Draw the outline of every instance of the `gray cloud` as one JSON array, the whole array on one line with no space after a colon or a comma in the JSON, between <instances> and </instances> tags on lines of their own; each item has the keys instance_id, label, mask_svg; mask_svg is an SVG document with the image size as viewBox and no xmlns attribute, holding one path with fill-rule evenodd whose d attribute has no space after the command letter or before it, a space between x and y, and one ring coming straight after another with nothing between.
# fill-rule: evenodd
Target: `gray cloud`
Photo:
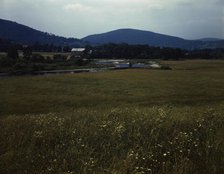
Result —
<instances>
[{"instance_id":1,"label":"gray cloud","mask_svg":"<svg viewBox=\"0 0 224 174\"><path fill-rule=\"evenodd\" d=\"M217 37L224 38L224 17L223 0L165 0L87 0L21 0L0 0L0 17L18 22L40 30L49 32L69 37L76 37L80 38L90 34L98 33L120 28L134 28L153 31L191 39L206 37Z\"/></svg>"}]
</instances>

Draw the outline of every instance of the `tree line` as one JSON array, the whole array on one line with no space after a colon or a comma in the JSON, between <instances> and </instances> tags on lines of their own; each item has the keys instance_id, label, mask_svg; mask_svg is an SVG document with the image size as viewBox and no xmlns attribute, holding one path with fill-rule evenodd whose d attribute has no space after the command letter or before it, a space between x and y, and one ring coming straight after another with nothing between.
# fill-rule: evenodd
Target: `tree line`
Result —
<instances>
[{"instance_id":1,"label":"tree line","mask_svg":"<svg viewBox=\"0 0 224 174\"><path fill-rule=\"evenodd\" d=\"M102 58L113 59L157 59L170 60L193 59L224 59L224 48L209 49L185 50L177 48L159 47L155 47L147 45L129 45L124 43L122 44L115 44L111 43L97 46L86 45L86 53L91 50L91 54L84 54L84 57L77 59L67 59L69 57L60 53L69 53L72 48L68 46L59 46L51 44L42 44L36 43L32 45L24 45L13 43L8 40L0 39L0 52L6 52L8 56L0 56L0 72L11 71L22 71L29 72L41 70L62 68L70 66L82 66L87 64L92 59L98 59ZM55 53L53 57L45 56L45 57L39 53L32 53L34 52L53 52ZM22 51L22 56L19 56L18 50ZM88 59L88 61L83 61L83 58Z\"/></svg>"},{"instance_id":2,"label":"tree line","mask_svg":"<svg viewBox=\"0 0 224 174\"><path fill-rule=\"evenodd\" d=\"M130 45L123 43L125 44L117 44L109 43L111 44L106 44L98 46L92 47L93 51L91 56L92 58L96 58L127 59L160 59L169 60L190 59L224 59L224 48L208 49L188 50L184 50L179 48L161 47L155 47L147 45Z\"/></svg>"},{"instance_id":3,"label":"tree line","mask_svg":"<svg viewBox=\"0 0 224 174\"><path fill-rule=\"evenodd\" d=\"M120 58L133 59L167 59L165 60L173 59L175 60L184 58L187 59L224 59L224 49L222 48L209 49L185 50L179 48L161 47L157 47L146 45L130 45L125 43L119 44L110 43L96 46L86 45L86 51L92 50L91 58L112 58L116 59ZM29 46L32 50L36 52L59 52L57 53L66 52L70 52L72 48L71 46L65 46L50 44L42 44L37 42ZM23 45L14 43L4 39L0 39L0 52L7 52L12 47L14 47L18 50L23 50Z\"/></svg>"},{"instance_id":4,"label":"tree line","mask_svg":"<svg viewBox=\"0 0 224 174\"><path fill-rule=\"evenodd\" d=\"M1 52L6 52L6 56L2 54L1 56L0 54L0 72L7 72L17 74L31 73L36 71L47 70L62 69L73 66L73 67L78 66L83 66L87 64L88 64L88 60L84 60L81 58L74 58L72 55L68 54L60 54L62 53L59 49L55 50L56 46L51 45L51 46L46 48L53 48L48 50L48 52L53 52L55 53L50 56L51 55L43 55L39 52L34 53L34 51L38 51L34 48L36 47L25 45L15 44L8 41L4 42L4 46L0 40L0 47ZM71 48L65 48L68 50L64 51L65 52L70 52ZM45 45L41 45L42 48Z\"/></svg>"}]
</instances>

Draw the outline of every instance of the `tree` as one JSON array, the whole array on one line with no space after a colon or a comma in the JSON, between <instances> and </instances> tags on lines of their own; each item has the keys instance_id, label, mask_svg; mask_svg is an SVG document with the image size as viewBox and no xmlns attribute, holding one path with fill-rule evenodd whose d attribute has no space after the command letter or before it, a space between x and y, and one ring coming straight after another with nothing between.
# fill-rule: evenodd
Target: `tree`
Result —
<instances>
[{"instance_id":1,"label":"tree","mask_svg":"<svg viewBox=\"0 0 224 174\"><path fill-rule=\"evenodd\" d=\"M28 61L28 59L29 61L32 55L32 50L29 46L25 46L24 48L23 46L23 56L24 60Z\"/></svg>"},{"instance_id":2,"label":"tree","mask_svg":"<svg viewBox=\"0 0 224 174\"><path fill-rule=\"evenodd\" d=\"M63 52L70 52L71 50L72 49L68 46L64 46L63 48Z\"/></svg>"},{"instance_id":3,"label":"tree","mask_svg":"<svg viewBox=\"0 0 224 174\"><path fill-rule=\"evenodd\" d=\"M17 61L19 57L17 48L13 45L11 45L8 50L7 53L8 62L10 65L14 65Z\"/></svg>"}]
</instances>

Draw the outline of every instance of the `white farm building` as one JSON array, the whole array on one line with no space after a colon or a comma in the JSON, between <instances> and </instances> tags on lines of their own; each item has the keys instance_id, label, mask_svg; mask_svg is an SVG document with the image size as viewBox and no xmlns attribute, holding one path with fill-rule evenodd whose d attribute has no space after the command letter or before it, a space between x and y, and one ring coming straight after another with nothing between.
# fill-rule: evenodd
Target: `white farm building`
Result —
<instances>
[{"instance_id":1,"label":"white farm building","mask_svg":"<svg viewBox=\"0 0 224 174\"><path fill-rule=\"evenodd\" d=\"M75 58L81 58L85 53L84 54L85 48L72 48L71 51L71 56Z\"/></svg>"}]
</instances>

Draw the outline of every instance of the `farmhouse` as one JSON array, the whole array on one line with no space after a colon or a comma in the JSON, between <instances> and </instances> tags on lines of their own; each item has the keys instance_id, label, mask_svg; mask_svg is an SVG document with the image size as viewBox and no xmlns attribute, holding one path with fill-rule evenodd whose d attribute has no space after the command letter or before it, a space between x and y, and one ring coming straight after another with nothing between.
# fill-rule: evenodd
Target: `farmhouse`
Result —
<instances>
[{"instance_id":1,"label":"farmhouse","mask_svg":"<svg viewBox=\"0 0 224 174\"><path fill-rule=\"evenodd\" d=\"M84 54L85 48L72 48L71 53L71 57L76 58L82 58L83 57L85 53Z\"/></svg>"}]
</instances>

